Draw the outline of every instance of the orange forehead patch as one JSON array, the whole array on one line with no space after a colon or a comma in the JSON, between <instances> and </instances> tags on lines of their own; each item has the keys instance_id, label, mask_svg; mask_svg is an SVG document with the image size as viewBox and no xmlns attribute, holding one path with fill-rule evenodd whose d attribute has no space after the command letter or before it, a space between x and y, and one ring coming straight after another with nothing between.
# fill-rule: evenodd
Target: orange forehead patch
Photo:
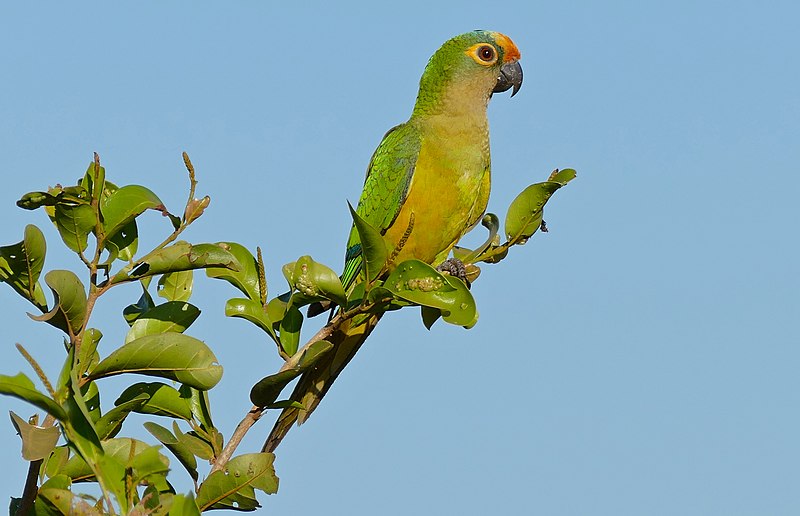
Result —
<instances>
[{"instance_id":1,"label":"orange forehead patch","mask_svg":"<svg viewBox=\"0 0 800 516\"><path fill-rule=\"evenodd\" d=\"M501 33L493 32L492 35L497 43L503 50L504 57L503 59L504 63L520 60L521 55L517 47L509 37Z\"/></svg>"}]
</instances>

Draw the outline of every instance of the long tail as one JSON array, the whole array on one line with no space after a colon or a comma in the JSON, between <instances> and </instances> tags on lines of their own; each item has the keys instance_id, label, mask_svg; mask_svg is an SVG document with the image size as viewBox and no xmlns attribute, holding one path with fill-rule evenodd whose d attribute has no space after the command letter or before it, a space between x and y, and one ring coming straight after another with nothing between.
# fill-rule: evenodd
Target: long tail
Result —
<instances>
[{"instance_id":1,"label":"long tail","mask_svg":"<svg viewBox=\"0 0 800 516\"><path fill-rule=\"evenodd\" d=\"M302 375L293 392L290 399L301 403L304 408L287 408L282 411L264 445L261 451L270 452L274 451L295 423L302 424L309 418L338 376L356 354L379 320L380 316L375 315L369 317L365 322L359 321L357 325L350 321L345 321L328 339L335 347L325 356L321 358L314 368Z\"/></svg>"}]
</instances>

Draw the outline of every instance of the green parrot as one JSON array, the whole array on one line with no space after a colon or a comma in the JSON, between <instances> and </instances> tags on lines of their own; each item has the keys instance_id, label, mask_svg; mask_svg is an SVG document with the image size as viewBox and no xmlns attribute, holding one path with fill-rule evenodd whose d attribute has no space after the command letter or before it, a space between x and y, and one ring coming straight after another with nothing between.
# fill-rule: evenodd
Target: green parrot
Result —
<instances>
[{"instance_id":1,"label":"green parrot","mask_svg":"<svg viewBox=\"0 0 800 516\"><path fill-rule=\"evenodd\" d=\"M454 37L443 44L430 59L421 78L418 96L410 119L388 131L374 153L368 167L365 182L356 213L383 234L388 249L395 252L394 264L413 258L440 267L458 240L481 220L487 207L490 190L490 163L489 130L486 112L492 93L512 90L512 97L522 85L522 70L519 64L520 52L510 38L498 32L474 31ZM302 375L291 397L303 405L304 409L288 408L282 412L264 446L264 451L273 451L295 422L303 424L377 323L379 315L357 325L344 324L328 340L338 344L311 369ZM348 239L342 283L348 292L362 279L364 267L359 236L354 225Z\"/></svg>"}]
</instances>

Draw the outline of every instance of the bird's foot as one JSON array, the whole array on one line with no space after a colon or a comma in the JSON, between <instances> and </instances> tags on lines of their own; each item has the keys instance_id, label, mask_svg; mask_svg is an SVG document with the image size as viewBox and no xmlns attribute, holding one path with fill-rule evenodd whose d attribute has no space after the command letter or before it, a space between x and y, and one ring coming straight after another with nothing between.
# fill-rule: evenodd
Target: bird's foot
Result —
<instances>
[{"instance_id":1,"label":"bird's foot","mask_svg":"<svg viewBox=\"0 0 800 516\"><path fill-rule=\"evenodd\" d=\"M468 288L472 286L467 277L467 272L465 264L460 260L456 258L449 258L438 266L436 268L437 272L445 273L460 279L465 283Z\"/></svg>"}]
</instances>

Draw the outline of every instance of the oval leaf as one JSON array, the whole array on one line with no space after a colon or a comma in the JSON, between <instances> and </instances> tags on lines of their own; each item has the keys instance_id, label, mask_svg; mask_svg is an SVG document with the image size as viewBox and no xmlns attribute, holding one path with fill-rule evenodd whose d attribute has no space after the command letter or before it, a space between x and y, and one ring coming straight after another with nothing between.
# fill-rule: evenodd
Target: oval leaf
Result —
<instances>
[{"instance_id":1,"label":"oval leaf","mask_svg":"<svg viewBox=\"0 0 800 516\"><path fill-rule=\"evenodd\" d=\"M232 242L219 242L218 245L228 250L236 259L240 266L239 270L235 271L227 268L206 268L207 277L222 279L229 282L252 300L257 301L261 299L258 276L258 267L256 259L248 249L240 244ZM263 296L266 298L266 291Z\"/></svg>"},{"instance_id":2,"label":"oval leaf","mask_svg":"<svg viewBox=\"0 0 800 516\"><path fill-rule=\"evenodd\" d=\"M194 454L184 445L177 438L169 429L152 422L145 422L144 427L169 450L173 453L182 465L186 468L193 480L197 481L199 477L197 470L197 462Z\"/></svg>"},{"instance_id":3,"label":"oval leaf","mask_svg":"<svg viewBox=\"0 0 800 516\"><path fill-rule=\"evenodd\" d=\"M202 390L208 390L218 383L222 375L222 366L218 364L216 356L202 341L180 333L167 333L141 337L124 345L99 363L94 369L90 378L95 379L126 373L134 373L171 379Z\"/></svg>"},{"instance_id":4,"label":"oval leaf","mask_svg":"<svg viewBox=\"0 0 800 516\"><path fill-rule=\"evenodd\" d=\"M229 317L236 317L245 319L256 325L275 339L275 334L272 327L272 323L267 313L258 301L250 299L238 298L234 298L227 301L225 307L225 315Z\"/></svg>"},{"instance_id":5,"label":"oval leaf","mask_svg":"<svg viewBox=\"0 0 800 516\"><path fill-rule=\"evenodd\" d=\"M119 406L144 394L148 396L146 402L139 407L134 408L135 412L183 419L188 421L192 419L192 413L188 398L182 394L176 389L166 384L158 382L141 382L132 385L125 389L114 403Z\"/></svg>"},{"instance_id":6,"label":"oval leaf","mask_svg":"<svg viewBox=\"0 0 800 516\"><path fill-rule=\"evenodd\" d=\"M72 205L60 204L56 204L51 219L55 225L63 241L68 248L74 252L82 252L87 248L88 242L88 235L95 229L97 222L97 218L92 207L86 204Z\"/></svg>"},{"instance_id":7,"label":"oval leaf","mask_svg":"<svg viewBox=\"0 0 800 516\"><path fill-rule=\"evenodd\" d=\"M148 209L164 209L163 203L153 192L145 187L137 185L128 185L115 190L101 205L101 211L103 218L103 224L106 238L111 238L127 224Z\"/></svg>"},{"instance_id":8,"label":"oval leaf","mask_svg":"<svg viewBox=\"0 0 800 516\"><path fill-rule=\"evenodd\" d=\"M85 289L81 281L73 272L66 270L52 270L45 275L45 281L52 291L54 296L54 305L51 311L40 316L30 315L32 319L46 322L62 330L69 335L77 335L83 325L86 310L87 296Z\"/></svg>"},{"instance_id":9,"label":"oval leaf","mask_svg":"<svg viewBox=\"0 0 800 516\"><path fill-rule=\"evenodd\" d=\"M294 264L293 273L291 277L291 287L295 289L310 301L325 299L331 300L340 305L345 305L347 301L343 286L338 276L333 270L322 264L314 261L310 256L301 256Z\"/></svg>"},{"instance_id":10,"label":"oval leaf","mask_svg":"<svg viewBox=\"0 0 800 516\"><path fill-rule=\"evenodd\" d=\"M443 275L427 264L418 260L409 260L399 264L384 283L384 287L400 298L420 305L440 309L444 320L449 323L464 326L474 324L476 316L475 302L469 290L463 282L454 277ZM428 314L428 319L426 323L432 324L432 314Z\"/></svg>"},{"instance_id":11,"label":"oval leaf","mask_svg":"<svg viewBox=\"0 0 800 516\"><path fill-rule=\"evenodd\" d=\"M191 295L193 286L193 271L190 270L186 271L175 272L162 275L158 282L157 289L157 294L161 297L170 301L188 301Z\"/></svg>"},{"instance_id":12,"label":"oval leaf","mask_svg":"<svg viewBox=\"0 0 800 516\"><path fill-rule=\"evenodd\" d=\"M228 462L222 471L217 471L209 475L201 485L197 495L197 504L201 510L212 509L222 509L253 510L261 506L255 498L255 488L270 494L277 492L278 486L278 480L273 467L274 455L270 453L254 453L236 456Z\"/></svg>"},{"instance_id":13,"label":"oval leaf","mask_svg":"<svg viewBox=\"0 0 800 516\"><path fill-rule=\"evenodd\" d=\"M44 263L46 252L46 244L44 236L40 229L34 225L26 225L23 240L17 244L0 247L0 281L6 282L19 294L31 302L43 311L47 311L47 305L44 293L38 281Z\"/></svg>"},{"instance_id":14,"label":"oval leaf","mask_svg":"<svg viewBox=\"0 0 800 516\"><path fill-rule=\"evenodd\" d=\"M170 332L183 333L199 316L201 312L195 305L181 301L168 301L145 312L135 320L125 338L125 344L144 336Z\"/></svg>"},{"instance_id":15,"label":"oval leaf","mask_svg":"<svg viewBox=\"0 0 800 516\"><path fill-rule=\"evenodd\" d=\"M192 244L182 241L161 249L153 253L131 270L124 268L111 279L111 283L116 283L134 278L139 278L174 272L213 267L224 267L233 270L239 270L240 266L234 256L228 251L216 244Z\"/></svg>"},{"instance_id":16,"label":"oval leaf","mask_svg":"<svg viewBox=\"0 0 800 516\"><path fill-rule=\"evenodd\" d=\"M60 421L66 419L66 411L52 399L37 390L31 380L24 373L20 373L14 376L0 375L0 394L6 394L26 401L50 414Z\"/></svg>"},{"instance_id":17,"label":"oval leaf","mask_svg":"<svg viewBox=\"0 0 800 516\"><path fill-rule=\"evenodd\" d=\"M365 265L366 277L368 281L374 280L383 269L388 259L388 253L384 239L380 232L359 216L352 206L348 203L349 208L358 234L361 245L361 250Z\"/></svg>"}]
</instances>

